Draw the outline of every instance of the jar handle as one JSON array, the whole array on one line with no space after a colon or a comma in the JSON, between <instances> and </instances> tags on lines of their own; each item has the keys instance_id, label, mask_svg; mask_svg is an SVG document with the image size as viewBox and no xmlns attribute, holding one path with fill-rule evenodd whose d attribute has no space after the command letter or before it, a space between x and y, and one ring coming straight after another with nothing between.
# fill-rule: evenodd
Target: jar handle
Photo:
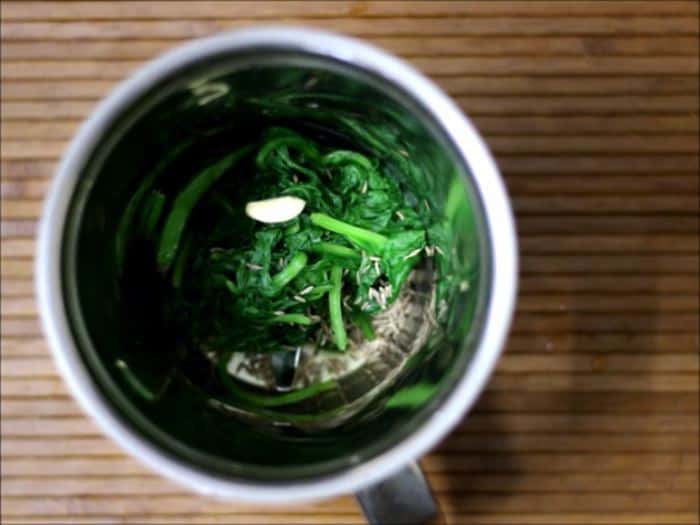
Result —
<instances>
[{"instance_id":1,"label":"jar handle","mask_svg":"<svg viewBox=\"0 0 700 525\"><path fill-rule=\"evenodd\" d=\"M416 463L412 463L393 476L357 493L356 497L364 513L369 525L437 525L444 522L442 515L420 468Z\"/></svg>"}]
</instances>

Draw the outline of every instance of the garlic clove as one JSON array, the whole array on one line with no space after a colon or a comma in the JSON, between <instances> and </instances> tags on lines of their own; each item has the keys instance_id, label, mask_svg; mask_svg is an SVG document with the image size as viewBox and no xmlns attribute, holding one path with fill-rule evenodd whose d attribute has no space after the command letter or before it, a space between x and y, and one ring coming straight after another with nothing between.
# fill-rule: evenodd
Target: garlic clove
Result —
<instances>
[{"instance_id":1,"label":"garlic clove","mask_svg":"<svg viewBox=\"0 0 700 525\"><path fill-rule=\"evenodd\" d=\"M252 201L247 203L245 209L246 215L257 221L269 224L280 223L288 221L297 217L303 210L306 204L305 200L292 196L284 196L257 201Z\"/></svg>"}]
</instances>

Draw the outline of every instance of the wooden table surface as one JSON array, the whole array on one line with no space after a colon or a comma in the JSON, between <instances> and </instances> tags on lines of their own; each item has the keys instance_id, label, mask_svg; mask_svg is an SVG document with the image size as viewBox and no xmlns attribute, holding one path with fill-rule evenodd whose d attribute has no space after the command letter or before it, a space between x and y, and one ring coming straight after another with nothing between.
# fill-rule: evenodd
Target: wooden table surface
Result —
<instances>
[{"instance_id":1,"label":"wooden table surface","mask_svg":"<svg viewBox=\"0 0 700 525\"><path fill-rule=\"evenodd\" d=\"M276 508L219 503L192 495L149 472L107 440L76 406L58 377L40 333L32 287L34 236L43 198L58 157L78 125L107 91L136 67L179 42L226 29L272 22L298 22L361 36L406 58L443 86L472 117L494 151L505 176L517 214L522 256L521 288L516 318L505 356L473 414L422 463L451 523L480 524L668 524L698 522L698 5L695 1L547 2L307 2L121 2L91 3L2 2L2 518L4 523L363 523L355 501L349 496L313 505Z\"/></svg>"}]
</instances>

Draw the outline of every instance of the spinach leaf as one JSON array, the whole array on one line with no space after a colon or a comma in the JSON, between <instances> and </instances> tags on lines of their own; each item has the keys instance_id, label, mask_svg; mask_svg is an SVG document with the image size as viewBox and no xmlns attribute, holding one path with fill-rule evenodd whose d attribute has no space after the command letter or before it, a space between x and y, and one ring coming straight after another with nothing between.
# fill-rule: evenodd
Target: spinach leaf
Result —
<instances>
[{"instance_id":1,"label":"spinach leaf","mask_svg":"<svg viewBox=\"0 0 700 525\"><path fill-rule=\"evenodd\" d=\"M361 125L350 117L337 117L337 129L358 144L357 150L316 142L292 130L278 126L265 129L257 143L237 149L194 175L174 197L151 191L154 174L133 201L143 205L138 225L155 246L156 264L169 288L172 317L190 346L215 355L222 368L232 352L282 352L331 337L333 349L320 344L320 350L345 351L348 346L348 329L353 323L365 339L373 340L372 316L391 307L416 264L425 256L448 249L449 221L433 211L437 206L422 194L431 177L411 164L395 130L379 126ZM244 213L246 202L292 195L306 201L302 213L287 222L267 224L255 221ZM225 175L247 158L253 159L250 177L242 184L230 183ZM132 211L123 221L120 248L128 230L135 236ZM280 405L296 398L279 397ZM235 388L229 390L239 398L243 395Z\"/></svg>"}]
</instances>

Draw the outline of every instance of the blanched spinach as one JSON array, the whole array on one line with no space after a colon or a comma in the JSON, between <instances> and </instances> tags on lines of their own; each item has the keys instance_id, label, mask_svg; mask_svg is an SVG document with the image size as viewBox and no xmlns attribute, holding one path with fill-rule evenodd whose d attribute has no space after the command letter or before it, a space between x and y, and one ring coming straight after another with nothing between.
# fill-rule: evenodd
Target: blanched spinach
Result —
<instances>
[{"instance_id":1,"label":"blanched spinach","mask_svg":"<svg viewBox=\"0 0 700 525\"><path fill-rule=\"evenodd\" d=\"M167 206L160 193L154 193L141 219L152 231L162 222L162 226L154 241L157 267L170 285L173 318L185 331L191 345L224 357L238 351L265 352L295 348L311 341L333 343L324 349L345 351L348 343L347 328L353 323L368 340L374 337L370 317L392 306L411 271L425 254L431 254L430 240L446 238L439 218L413 196L421 191L409 177L396 176L396 158L407 171L405 155L393 151L370 130L355 129L350 121L342 121L347 130L362 135L365 143L375 147L376 155L347 149L330 149L284 127L269 128L257 143L234 151L194 176ZM242 211L248 201L293 195L306 203L301 214L284 223L268 224L253 220ZM250 178L226 186L226 180L241 171Z\"/></svg>"}]
</instances>

